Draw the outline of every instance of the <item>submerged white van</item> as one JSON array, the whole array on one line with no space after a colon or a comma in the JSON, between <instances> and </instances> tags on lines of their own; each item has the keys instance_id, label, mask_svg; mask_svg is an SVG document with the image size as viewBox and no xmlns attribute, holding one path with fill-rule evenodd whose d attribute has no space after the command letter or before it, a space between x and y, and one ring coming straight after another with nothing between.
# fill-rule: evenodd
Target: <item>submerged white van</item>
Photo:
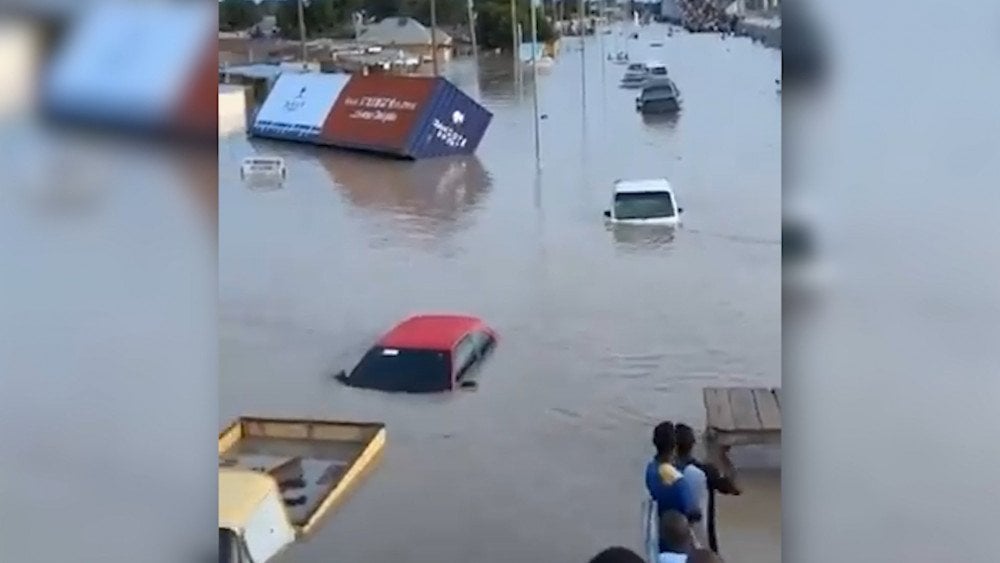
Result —
<instances>
[{"instance_id":1,"label":"submerged white van","mask_svg":"<svg viewBox=\"0 0 1000 563\"><path fill-rule=\"evenodd\" d=\"M613 223L624 224L674 225L680 224L680 215L684 210L677 205L671 185L666 179L647 179L645 180L616 180L613 186L611 209L604 211L605 218Z\"/></svg>"}]
</instances>

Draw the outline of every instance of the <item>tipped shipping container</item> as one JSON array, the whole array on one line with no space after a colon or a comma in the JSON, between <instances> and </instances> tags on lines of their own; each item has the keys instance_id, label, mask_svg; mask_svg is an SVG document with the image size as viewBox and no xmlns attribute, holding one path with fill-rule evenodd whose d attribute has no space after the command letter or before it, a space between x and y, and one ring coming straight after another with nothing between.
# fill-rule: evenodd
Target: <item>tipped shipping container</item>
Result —
<instances>
[{"instance_id":1,"label":"tipped shipping container","mask_svg":"<svg viewBox=\"0 0 1000 563\"><path fill-rule=\"evenodd\" d=\"M492 119L491 113L444 78L394 76L390 75L282 74L257 115L250 132L256 136L334 146L414 159L474 153Z\"/></svg>"},{"instance_id":2,"label":"tipped shipping container","mask_svg":"<svg viewBox=\"0 0 1000 563\"><path fill-rule=\"evenodd\" d=\"M251 131L254 136L276 139L306 142L314 144L330 144L322 135L325 122L332 111L335 103L350 79L350 75L343 74L297 73L289 72L280 75L255 117Z\"/></svg>"},{"instance_id":3,"label":"tipped shipping container","mask_svg":"<svg viewBox=\"0 0 1000 563\"><path fill-rule=\"evenodd\" d=\"M474 153L493 118L491 113L444 78L436 77L413 77L375 74L367 76L355 75L343 90L324 126L324 136L337 146L372 151L415 159Z\"/></svg>"}]
</instances>

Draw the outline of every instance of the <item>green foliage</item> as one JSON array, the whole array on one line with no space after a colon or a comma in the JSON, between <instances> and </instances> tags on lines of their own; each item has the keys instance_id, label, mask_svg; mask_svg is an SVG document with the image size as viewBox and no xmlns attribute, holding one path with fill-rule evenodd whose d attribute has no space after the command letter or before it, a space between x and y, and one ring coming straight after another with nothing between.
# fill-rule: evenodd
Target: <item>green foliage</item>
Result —
<instances>
[{"instance_id":1,"label":"green foliage","mask_svg":"<svg viewBox=\"0 0 1000 563\"><path fill-rule=\"evenodd\" d=\"M513 44L510 7L510 0L485 0L475 4L478 13L477 24L477 33L480 44L486 48L498 48L511 49ZM530 3L525 0L518 0L517 11L518 20L522 27L523 40L528 42L531 38L530 13ZM539 42L545 42L555 38L556 34L554 28L544 16L542 8L537 8L537 14L538 38Z\"/></svg>"},{"instance_id":2,"label":"green foliage","mask_svg":"<svg viewBox=\"0 0 1000 563\"><path fill-rule=\"evenodd\" d=\"M351 14L363 8L363 0L308 0L305 4L303 17L308 37L328 36L341 36L348 32L351 24ZM279 3L275 9L278 28L283 36L295 38L299 37L298 5L295 0L286 0Z\"/></svg>"},{"instance_id":3,"label":"green foliage","mask_svg":"<svg viewBox=\"0 0 1000 563\"><path fill-rule=\"evenodd\" d=\"M250 0L222 0L219 4L219 15L218 17L219 29L225 31L241 31L249 28L255 25L259 20L261 15L257 4Z\"/></svg>"},{"instance_id":4,"label":"green foliage","mask_svg":"<svg viewBox=\"0 0 1000 563\"><path fill-rule=\"evenodd\" d=\"M389 17L412 16L426 25L430 23L430 0L307 0L304 9L304 18L308 36L351 36L351 13L363 10L368 17L378 20ZM296 0L266 0L259 5L250 0L221 0L219 7L219 26L221 30L242 30L254 26L264 14L275 15L281 35L291 38L299 38L298 7ZM484 48L512 48L510 0L475 0L478 40ZM468 25L468 18L466 0L435 0L438 26L451 27ZM528 0L518 0L518 20L522 23L525 41L530 39L530 4ZM538 41L547 41L555 37L554 29L545 17L543 10L538 9Z\"/></svg>"}]
</instances>

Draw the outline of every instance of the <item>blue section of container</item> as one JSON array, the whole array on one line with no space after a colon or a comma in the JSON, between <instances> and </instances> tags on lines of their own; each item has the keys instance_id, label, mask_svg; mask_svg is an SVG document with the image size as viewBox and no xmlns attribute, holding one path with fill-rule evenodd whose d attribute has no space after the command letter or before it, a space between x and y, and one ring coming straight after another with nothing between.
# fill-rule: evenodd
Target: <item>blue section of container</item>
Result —
<instances>
[{"instance_id":1,"label":"blue section of container","mask_svg":"<svg viewBox=\"0 0 1000 563\"><path fill-rule=\"evenodd\" d=\"M326 144L320 139L321 128L307 125L295 125L284 123L271 122L266 120L256 120L251 130L251 134L256 137L288 141L302 142L316 144Z\"/></svg>"},{"instance_id":2,"label":"blue section of container","mask_svg":"<svg viewBox=\"0 0 1000 563\"><path fill-rule=\"evenodd\" d=\"M492 113L444 78L438 78L437 83L421 117L417 122L406 144L405 156L414 159L418 159L457 155L466 155L474 153L486 132L492 119Z\"/></svg>"}]
</instances>

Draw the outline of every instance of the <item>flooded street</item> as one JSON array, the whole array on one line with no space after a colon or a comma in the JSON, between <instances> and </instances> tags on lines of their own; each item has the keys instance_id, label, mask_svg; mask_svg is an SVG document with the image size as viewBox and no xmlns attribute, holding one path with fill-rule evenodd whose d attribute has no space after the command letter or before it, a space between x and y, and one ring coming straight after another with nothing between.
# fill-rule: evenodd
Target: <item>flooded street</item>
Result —
<instances>
[{"instance_id":1,"label":"flooded street","mask_svg":"<svg viewBox=\"0 0 1000 563\"><path fill-rule=\"evenodd\" d=\"M586 43L586 107L582 101L579 40L567 37L555 65L539 77L543 171L535 175L530 72L519 88L509 59L485 59L479 71L468 61L455 61L446 72L495 115L476 157L404 162L300 145L233 138L219 142L220 425L241 414L384 421L390 440L380 467L315 539L289 550L286 560L299 563L432 562L584 561L608 544L641 547L642 474L652 425L665 418L703 426L702 386L780 383L780 324L781 102L773 81L780 76L780 54L743 40L677 33L660 48L649 47L650 40L664 40L666 26L649 26L632 46L632 60L654 58L666 63L683 96L683 110L675 120L646 122L634 110L635 91L617 87L624 68L604 61L601 52L624 48L624 38L592 37ZM380 334L409 313L443 310L478 314L498 330L501 344L482 372L479 391L444 396L398 396L342 387L331 374L353 365ZM720 524L722 548L734 562L780 561L778 477L751 475L752 493L723 503ZM668 177L686 214L678 230L608 228L603 221L613 179ZM254 153L282 155L288 166L288 181L280 191L250 191L239 181L239 161Z\"/></svg>"}]
</instances>

